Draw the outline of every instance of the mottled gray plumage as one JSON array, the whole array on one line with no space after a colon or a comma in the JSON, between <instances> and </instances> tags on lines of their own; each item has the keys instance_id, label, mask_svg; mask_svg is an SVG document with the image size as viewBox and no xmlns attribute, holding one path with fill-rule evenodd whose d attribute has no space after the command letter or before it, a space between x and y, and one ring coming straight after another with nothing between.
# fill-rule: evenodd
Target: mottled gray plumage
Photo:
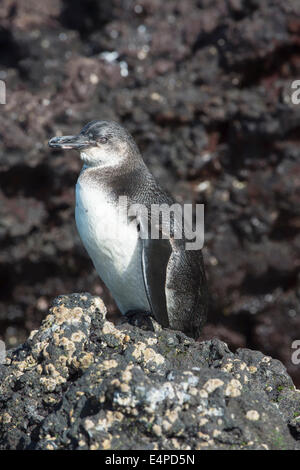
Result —
<instances>
[{"instance_id":1,"label":"mottled gray plumage","mask_svg":"<svg viewBox=\"0 0 300 470\"><path fill-rule=\"evenodd\" d=\"M104 121L93 121L84 127L78 136L57 137L50 140L49 145L55 148L75 148L81 152L81 157L85 164L78 180L79 188L93 188L96 197L105 194L111 205L117 205L120 196L127 196L129 205L138 203L146 206L150 212L151 205L165 203L171 206L175 201L161 189L144 163L137 147L133 139L127 131L117 123ZM207 308L207 287L201 250L185 250L186 241L183 233L183 238L179 240L172 237L168 239L151 240L150 235L146 240L138 238L139 249L134 251L134 256L138 256L143 276L144 286L150 306L151 313L159 323L165 327L169 327L183 331L190 336L197 337L206 318ZM90 236L87 242L81 234L86 247L90 254L97 270L97 250L89 246L93 241ZM137 216L137 225L139 229L148 222ZM107 280L109 289L114 292L114 278ZM134 311L134 299L126 299L129 303ZM98 241L98 249L101 250L101 243ZM137 269L137 265L133 263L133 269ZM139 284L136 289L143 289ZM119 282L124 281L120 277ZM118 291L114 296L118 297Z\"/></svg>"}]
</instances>

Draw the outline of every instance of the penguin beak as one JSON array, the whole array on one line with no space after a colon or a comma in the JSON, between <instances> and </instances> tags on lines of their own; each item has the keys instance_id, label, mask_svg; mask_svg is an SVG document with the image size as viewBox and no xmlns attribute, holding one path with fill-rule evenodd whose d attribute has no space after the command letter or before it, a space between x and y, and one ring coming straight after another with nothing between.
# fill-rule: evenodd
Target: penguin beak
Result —
<instances>
[{"instance_id":1,"label":"penguin beak","mask_svg":"<svg viewBox=\"0 0 300 470\"><path fill-rule=\"evenodd\" d=\"M51 148L64 149L75 149L79 150L87 148L91 146L91 144L89 140L86 136L79 134L78 135L72 136L67 136L53 137L53 138L49 140L48 144Z\"/></svg>"}]
</instances>

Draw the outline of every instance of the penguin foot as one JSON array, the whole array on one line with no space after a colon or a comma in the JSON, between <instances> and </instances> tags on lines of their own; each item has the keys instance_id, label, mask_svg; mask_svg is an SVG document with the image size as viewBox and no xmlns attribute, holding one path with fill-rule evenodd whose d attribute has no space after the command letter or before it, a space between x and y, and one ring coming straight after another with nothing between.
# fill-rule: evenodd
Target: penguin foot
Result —
<instances>
[{"instance_id":1,"label":"penguin foot","mask_svg":"<svg viewBox=\"0 0 300 470\"><path fill-rule=\"evenodd\" d=\"M136 326L144 330L149 331L155 331L150 313L148 312L137 310L131 310L125 313L123 320L122 318L121 324L128 323L131 325Z\"/></svg>"}]
</instances>

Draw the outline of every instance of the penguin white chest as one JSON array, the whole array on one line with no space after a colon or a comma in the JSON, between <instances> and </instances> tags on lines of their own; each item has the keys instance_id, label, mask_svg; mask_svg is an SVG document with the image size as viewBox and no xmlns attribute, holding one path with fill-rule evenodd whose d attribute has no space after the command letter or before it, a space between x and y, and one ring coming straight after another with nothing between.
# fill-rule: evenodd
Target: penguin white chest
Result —
<instances>
[{"instance_id":1,"label":"penguin white chest","mask_svg":"<svg viewBox=\"0 0 300 470\"><path fill-rule=\"evenodd\" d=\"M141 247L136 226L128 223L121 217L117 206L105 192L86 182L78 180L76 187L76 203L75 216L77 228L83 243L99 275L111 292L122 314L134 309L150 310L144 285L141 262Z\"/></svg>"}]
</instances>

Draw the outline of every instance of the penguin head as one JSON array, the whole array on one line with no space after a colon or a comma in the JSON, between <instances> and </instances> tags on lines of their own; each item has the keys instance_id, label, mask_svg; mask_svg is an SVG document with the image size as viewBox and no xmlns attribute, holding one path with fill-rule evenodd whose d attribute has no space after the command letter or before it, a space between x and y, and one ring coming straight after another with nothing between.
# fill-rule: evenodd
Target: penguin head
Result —
<instances>
[{"instance_id":1,"label":"penguin head","mask_svg":"<svg viewBox=\"0 0 300 470\"><path fill-rule=\"evenodd\" d=\"M133 138L122 126L115 122L111 121L102 121L97 120L87 123L77 135L53 137L48 143L50 147L60 149L75 149L80 152L80 156L86 166L96 167L117 167L127 162L133 163L141 159L139 152Z\"/></svg>"}]
</instances>

